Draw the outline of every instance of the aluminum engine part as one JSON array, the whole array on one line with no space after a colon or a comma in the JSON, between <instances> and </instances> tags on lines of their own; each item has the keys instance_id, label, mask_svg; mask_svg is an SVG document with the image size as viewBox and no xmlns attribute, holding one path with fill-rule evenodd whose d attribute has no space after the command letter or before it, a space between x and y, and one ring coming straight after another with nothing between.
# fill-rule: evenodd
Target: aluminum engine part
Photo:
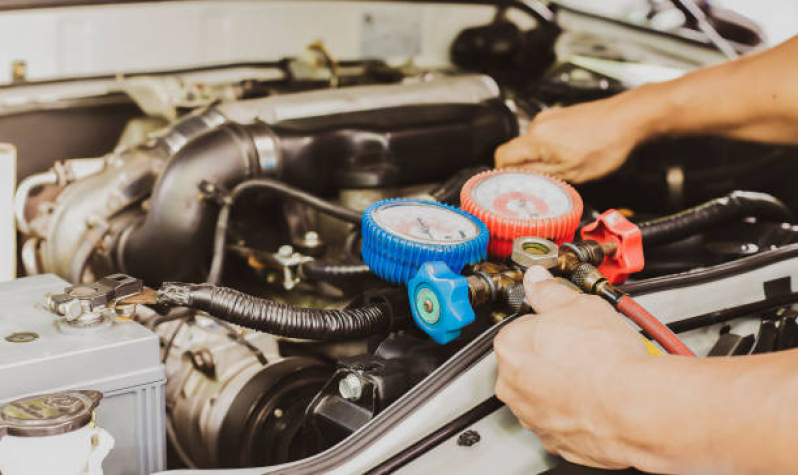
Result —
<instances>
[{"instance_id":1,"label":"aluminum engine part","mask_svg":"<svg viewBox=\"0 0 798 475\"><path fill-rule=\"evenodd\" d=\"M332 369L315 359L306 357L284 357L279 354L276 338L271 335L243 330L201 315L189 320L180 320L158 325L157 330L167 342L166 366L167 370L167 415L170 438L187 465L205 468L217 467L269 465L297 459L303 456L302 435L305 408L332 373Z\"/></svg>"},{"instance_id":2,"label":"aluminum engine part","mask_svg":"<svg viewBox=\"0 0 798 475\"><path fill-rule=\"evenodd\" d=\"M42 238L37 246L39 259L26 259L26 269L32 270L40 267L41 271L54 273L77 283L82 279L84 269L94 250L104 245L103 241L113 226L125 224L119 220L113 224L112 219L149 195L157 177L167 158L179 150L192 138L223 123L225 119L213 108L190 114L167 129L153 134L146 142L134 147L121 147L104 157L91 159L92 163L103 162L101 166L95 166L94 170L70 178L69 173L63 178L58 178L55 182L66 185L53 203L41 203L40 212L30 223L30 233ZM28 200L27 192L17 196L18 200ZM18 207L24 208L25 203L14 203ZM76 164L81 161L68 161Z\"/></svg>"},{"instance_id":3,"label":"aluminum engine part","mask_svg":"<svg viewBox=\"0 0 798 475\"><path fill-rule=\"evenodd\" d=\"M460 103L476 103L499 96L499 88L488 76L470 75L454 77L439 77L426 82L383 86L364 86L284 95L224 104L187 117L140 146L118 150L107 156L105 168L100 172L67 185L53 203L46 203L43 212L30 222L32 232L41 238L36 247L39 259L26 259L28 269L54 273L74 282L84 280L84 271L95 250L109 243L102 242L117 229L140 217L133 207L148 196L166 160L194 137L227 121L246 123L257 121L269 123L282 120L364 110L371 110L405 104ZM97 276L87 275L88 281Z\"/></svg>"},{"instance_id":4,"label":"aluminum engine part","mask_svg":"<svg viewBox=\"0 0 798 475\"><path fill-rule=\"evenodd\" d=\"M118 155L114 154L107 156L105 170L67 186L50 207L30 222L31 228L38 235L43 237L38 250L43 271L57 274L77 283L81 277L82 265L79 260L87 260L94 248L100 246L109 226L109 219L147 196L150 192L162 162L160 156L151 154L149 149L130 149Z\"/></svg>"},{"instance_id":5,"label":"aluminum engine part","mask_svg":"<svg viewBox=\"0 0 798 475\"><path fill-rule=\"evenodd\" d=\"M465 76L438 77L425 81L393 85L361 86L282 95L222 104L217 107L218 111L230 121L242 124L248 124L258 121L270 124L285 120L371 110L401 106L409 104L445 104L449 103L474 104L498 97L500 93L499 87L493 79L484 75L463 75Z\"/></svg>"}]
</instances>

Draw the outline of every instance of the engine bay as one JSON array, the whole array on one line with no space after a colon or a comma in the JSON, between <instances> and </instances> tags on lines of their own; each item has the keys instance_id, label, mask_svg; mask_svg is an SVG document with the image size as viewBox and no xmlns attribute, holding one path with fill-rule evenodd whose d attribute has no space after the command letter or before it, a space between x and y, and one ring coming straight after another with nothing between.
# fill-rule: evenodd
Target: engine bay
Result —
<instances>
[{"instance_id":1,"label":"engine bay","mask_svg":"<svg viewBox=\"0 0 798 475\"><path fill-rule=\"evenodd\" d=\"M518 27L500 7L494 21L462 30L450 45L452 66L432 68L367 59L336 59L318 42L299 56L271 63L243 64L107 78L22 83L0 87L0 128L19 149L19 184L14 198L20 276L58 275L36 303L63 322L66 336L100 340L113 325L134 324L157 336L157 364L163 364L162 418L169 449L144 467L120 461L108 473L139 473L186 469L236 473L428 473L459 457L463 474L491 468L476 455L487 450L499 458L527 446L515 470L540 473L560 467L493 397L491 341L501 327L529 310L522 290L523 270L541 264L581 291L602 296L647 332L653 352L722 356L779 351L798 346L792 259L798 259L794 148L705 137L662 140L639 147L619 173L579 186L523 170L493 170L495 148L517 136L540 110L608 97L641 84L633 64L649 66L659 81L710 62L713 46L698 42L681 58L646 48L644 55L593 34L571 30L537 10L522 9L537 22L533 29ZM625 302L637 302L665 328L644 326ZM33 125L51 136L46 141L29 132ZM637 32L651 43L660 33ZM99 421L114 415L111 404ZM49 93L52 103L36 102Z\"/></svg>"}]
</instances>

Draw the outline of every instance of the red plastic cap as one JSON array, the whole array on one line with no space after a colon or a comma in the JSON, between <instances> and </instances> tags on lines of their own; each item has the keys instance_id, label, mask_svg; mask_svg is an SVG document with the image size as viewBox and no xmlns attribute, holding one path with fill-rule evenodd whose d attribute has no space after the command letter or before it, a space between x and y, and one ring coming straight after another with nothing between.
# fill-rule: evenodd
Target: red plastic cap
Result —
<instances>
[{"instance_id":1,"label":"red plastic cap","mask_svg":"<svg viewBox=\"0 0 798 475\"><path fill-rule=\"evenodd\" d=\"M490 236L488 254L495 259L506 259L511 253L514 238L530 236L549 239L560 244L572 241L583 212L583 203L580 196L573 187L558 179L542 174L512 168L482 172L472 177L461 189L461 206L463 210L477 217L487 226ZM521 219L512 217L510 212L491 211L477 203L473 195L476 187L485 180L500 174L526 174L536 180L544 179L562 190L570 202L570 208L562 215L537 219ZM506 203L497 201L519 199L520 192L509 192L492 204L497 210L506 209ZM541 198L529 195L522 196L536 207L546 206Z\"/></svg>"},{"instance_id":2,"label":"red plastic cap","mask_svg":"<svg viewBox=\"0 0 798 475\"><path fill-rule=\"evenodd\" d=\"M601 243L610 242L615 244L617 249L614 255L606 256L604 262L598 268L612 284L623 283L632 273L640 271L644 268L644 257L641 230L615 209L611 209L602 214L595 222L583 227L581 231L582 240L593 240Z\"/></svg>"}]
</instances>

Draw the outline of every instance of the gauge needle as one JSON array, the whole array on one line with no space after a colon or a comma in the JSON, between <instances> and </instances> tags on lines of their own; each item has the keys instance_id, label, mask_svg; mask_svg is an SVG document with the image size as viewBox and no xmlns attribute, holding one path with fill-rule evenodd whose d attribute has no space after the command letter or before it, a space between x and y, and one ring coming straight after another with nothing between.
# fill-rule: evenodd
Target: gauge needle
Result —
<instances>
[{"instance_id":1,"label":"gauge needle","mask_svg":"<svg viewBox=\"0 0 798 475\"><path fill-rule=\"evenodd\" d=\"M529 220L538 216L537 209L537 208L530 209L530 205L529 207L530 202L526 200L522 200L522 207L527 213Z\"/></svg>"},{"instance_id":2,"label":"gauge needle","mask_svg":"<svg viewBox=\"0 0 798 475\"><path fill-rule=\"evenodd\" d=\"M417 220L422 230L430 239L434 239L430 231L429 227L424 224L423 220L419 217Z\"/></svg>"}]
</instances>

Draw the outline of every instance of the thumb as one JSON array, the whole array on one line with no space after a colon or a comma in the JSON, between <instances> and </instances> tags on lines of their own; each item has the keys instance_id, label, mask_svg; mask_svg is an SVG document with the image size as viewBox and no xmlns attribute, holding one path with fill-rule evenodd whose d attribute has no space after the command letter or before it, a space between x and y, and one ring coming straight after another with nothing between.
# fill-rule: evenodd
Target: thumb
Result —
<instances>
[{"instance_id":1,"label":"thumb","mask_svg":"<svg viewBox=\"0 0 798 475\"><path fill-rule=\"evenodd\" d=\"M533 308L536 313L542 313L572 304L581 294L556 281L548 270L540 266L532 266L527 271L524 277L524 287L528 303Z\"/></svg>"}]
</instances>

